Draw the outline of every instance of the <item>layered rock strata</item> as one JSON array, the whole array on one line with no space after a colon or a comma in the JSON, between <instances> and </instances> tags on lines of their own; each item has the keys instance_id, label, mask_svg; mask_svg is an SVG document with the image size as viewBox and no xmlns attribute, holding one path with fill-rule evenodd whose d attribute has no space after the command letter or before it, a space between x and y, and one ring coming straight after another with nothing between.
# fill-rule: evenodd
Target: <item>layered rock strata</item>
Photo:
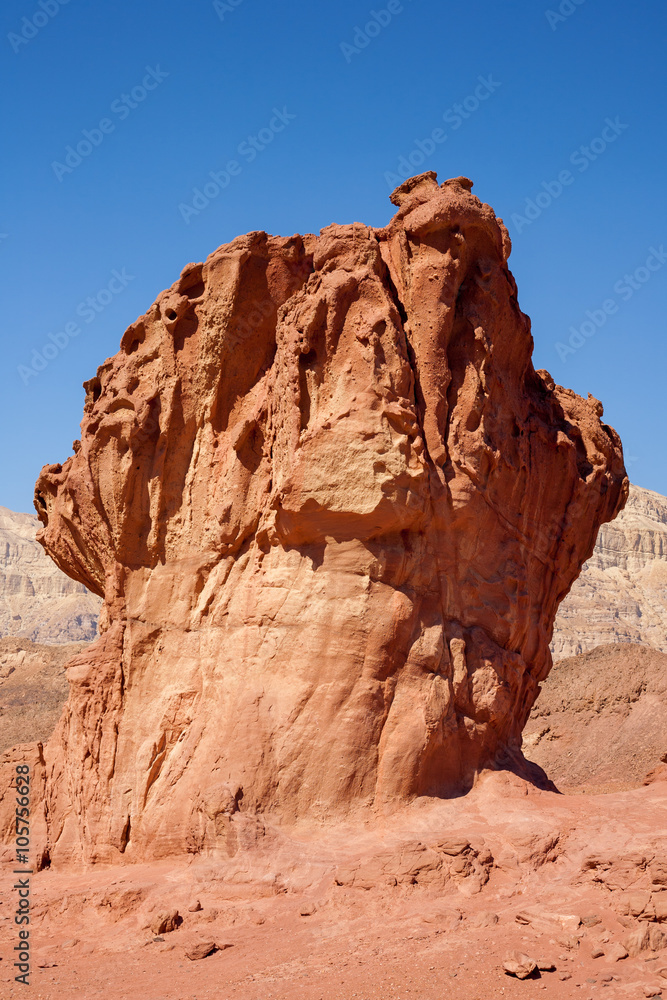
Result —
<instances>
[{"instance_id":1,"label":"layered rock strata","mask_svg":"<svg viewBox=\"0 0 667 1000\"><path fill-rule=\"evenodd\" d=\"M602 644L635 643L651 646L667 654L667 499L655 492L631 485L627 505L614 523L602 525L594 551L558 612L551 647L555 659L585 653Z\"/></svg>"},{"instance_id":2,"label":"layered rock strata","mask_svg":"<svg viewBox=\"0 0 667 1000\"><path fill-rule=\"evenodd\" d=\"M36 540L39 523L34 515L21 514L0 506L0 638L11 636L43 644L57 644L92 640L96 637L100 600L79 583L72 580L56 567Z\"/></svg>"},{"instance_id":3,"label":"layered rock strata","mask_svg":"<svg viewBox=\"0 0 667 1000\"><path fill-rule=\"evenodd\" d=\"M217 249L204 264L193 264L123 336L120 351L88 383L82 430L72 458L43 470L35 492L43 545L66 573L104 598L100 639L69 665L69 703L43 758L49 857L140 858L233 843L238 831L262 813L284 823L322 821L360 810L389 810L418 796L448 796L468 789L479 769L520 758L521 731L551 661L549 645L556 609L591 552L600 524L616 516L628 491L620 444L595 398L582 399L532 367L530 323L518 306L506 229L462 177L439 184L431 172L406 182L391 197L399 212L383 230L354 223L286 239L253 232Z\"/></svg>"}]
</instances>

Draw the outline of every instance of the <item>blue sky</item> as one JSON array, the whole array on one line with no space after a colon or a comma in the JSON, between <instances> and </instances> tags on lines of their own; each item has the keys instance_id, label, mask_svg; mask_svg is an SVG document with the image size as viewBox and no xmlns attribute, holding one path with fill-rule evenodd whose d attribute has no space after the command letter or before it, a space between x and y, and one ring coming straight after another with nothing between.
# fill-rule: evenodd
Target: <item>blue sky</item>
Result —
<instances>
[{"instance_id":1,"label":"blue sky","mask_svg":"<svg viewBox=\"0 0 667 1000\"><path fill-rule=\"evenodd\" d=\"M664 414L667 217L665 211L665 44L667 13L660 3L583 0L445 3L416 0L315 4L299 0L226 0L112 3L107 0L7 0L0 16L1 87L6 151L1 167L0 251L3 303L0 415L0 505L31 511L34 481L43 463L64 461L79 434L84 382L117 349L123 331L190 262L199 260L240 233L260 229L282 235L316 231L332 222L384 225L394 211L387 198L401 167L473 178L475 190L507 222L514 244L511 262L523 310L532 317L536 367L546 367L558 382L602 399L607 420L622 433L630 477L638 484L667 494L667 449Z\"/></svg>"}]
</instances>

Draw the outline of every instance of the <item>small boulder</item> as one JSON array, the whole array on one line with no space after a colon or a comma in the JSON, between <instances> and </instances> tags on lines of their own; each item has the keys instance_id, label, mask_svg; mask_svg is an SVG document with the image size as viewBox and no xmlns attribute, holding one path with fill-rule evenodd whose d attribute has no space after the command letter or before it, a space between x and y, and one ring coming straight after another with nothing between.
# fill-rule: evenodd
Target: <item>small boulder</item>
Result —
<instances>
[{"instance_id":1,"label":"small boulder","mask_svg":"<svg viewBox=\"0 0 667 1000\"><path fill-rule=\"evenodd\" d=\"M178 910L174 909L170 911L158 913L151 921L150 928L154 935L161 935L173 931L182 923L182 919L179 914Z\"/></svg>"},{"instance_id":2,"label":"small boulder","mask_svg":"<svg viewBox=\"0 0 667 1000\"><path fill-rule=\"evenodd\" d=\"M207 957L217 950L216 943L212 941L200 941L188 948L185 953L187 958L192 961L200 960Z\"/></svg>"},{"instance_id":3,"label":"small boulder","mask_svg":"<svg viewBox=\"0 0 667 1000\"><path fill-rule=\"evenodd\" d=\"M190 912L198 912L202 910L202 906L199 900L195 900L194 902L189 905L188 910Z\"/></svg>"},{"instance_id":4,"label":"small boulder","mask_svg":"<svg viewBox=\"0 0 667 1000\"><path fill-rule=\"evenodd\" d=\"M623 945L617 942L613 942L606 950L605 954L610 961L617 962L628 957L628 951Z\"/></svg>"},{"instance_id":5,"label":"small boulder","mask_svg":"<svg viewBox=\"0 0 667 1000\"><path fill-rule=\"evenodd\" d=\"M650 904L651 896L649 892L645 891L635 891L626 894L623 900L624 904L625 913L635 917L641 916Z\"/></svg>"},{"instance_id":6,"label":"small boulder","mask_svg":"<svg viewBox=\"0 0 667 1000\"><path fill-rule=\"evenodd\" d=\"M624 943L628 952L631 957L635 957L646 951L660 951L667 943L667 936L657 925L642 921L637 929L628 937Z\"/></svg>"},{"instance_id":7,"label":"small boulder","mask_svg":"<svg viewBox=\"0 0 667 1000\"><path fill-rule=\"evenodd\" d=\"M532 975L537 969L537 963L525 953L513 952L508 957L503 963L503 968L506 973L514 976L519 979L525 979Z\"/></svg>"}]
</instances>

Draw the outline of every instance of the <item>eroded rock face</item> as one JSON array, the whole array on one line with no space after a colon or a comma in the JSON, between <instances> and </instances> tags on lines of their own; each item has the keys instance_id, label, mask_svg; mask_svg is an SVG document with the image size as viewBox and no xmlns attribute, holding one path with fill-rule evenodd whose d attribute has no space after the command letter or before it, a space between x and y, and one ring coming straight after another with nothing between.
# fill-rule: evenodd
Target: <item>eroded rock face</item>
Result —
<instances>
[{"instance_id":1,"label":"eroded rock face","mask_svg":"<svg viewBox=\"0 0 667 1000\"><path fill-rule=\"evenodd\" d=\"M68 667L71 692L61 723L44 753L50 857L139 858L224 843L234 853L230 816L265 812L284 822L327 819L358 809L386 809L419 795L446 796L469 787L478 769L519 754L521 731L550 663L549 642L556 609L592 549L600 523L616 516L628 491L618 436L600 421L602 405L558 386L531 365L532 337L507 265L510 243L505 228L462 177L439 186L433 173L402 184L391 198L400 210L385 229L335 224L316 236L281 238L253 232L217 249L203 265L192 265L123 336L120 352L88 382L81 443L66 464L45 467L35 489L43 544L62 569L105 599L101 638Z\"/></svg>"}]
</instances>

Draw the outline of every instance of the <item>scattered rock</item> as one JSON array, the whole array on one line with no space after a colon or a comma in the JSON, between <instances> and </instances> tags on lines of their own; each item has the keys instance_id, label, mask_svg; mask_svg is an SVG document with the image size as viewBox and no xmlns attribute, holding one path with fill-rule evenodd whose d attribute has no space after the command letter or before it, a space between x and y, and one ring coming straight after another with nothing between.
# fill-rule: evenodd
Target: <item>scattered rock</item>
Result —
<instances>
[{"instance_id":1,"label":"scattered rock","mask_svg":"<svg viewBox=\"0 0 667 1000\"><path fill-rule=\"evenodd\" d=\"M301 916L308 916L312 915L316 912L316 908L315 904L303 904L299 911Z\"/></svg>"},{"instance_id":2,"label":"scattered rock","mask_svg":"<svg viewBox=\"0 0 667 1000\"><path fill-rule=\"evenodd\" d=\"M571 973L567 972L560 972L558 978L562 981L566 981L572 978L572 977Z\"/></svg>"},{"instance_id":3,"label":"scattered rock","mask_svg":"<svg viewBox=\"0 0 667 1000\"><path fill-rule=\"evenodd\" d=\"M190 912L198 912L203 909L202 905L198 899L189 905L188 910Z\"/></svg>"},{"instance_id":4,"label":"scattered rock","mask_svg":"<svg viewBox=\"0 0 667 1000\"><path fill-rule=\"evenodd\" d=\"M524 953L518 952L513 952L503 963L503 968L506 973L520 979L525 979L532 975L537 969L537 963Z\"/></svg>"},{"instance_id":5,"label":"scattered rock","mask_svg":"<svg viewBox=\"0 0 667 1000\"><path fill-rule=\"evenodd\" d=\"M578 948L580 943L579 937L575 935L563 935L556 937L556 943L569 950L574 950Z\"/></svg>"},{"instance_id":6,"label":"scattered rock","mask_svg":"<svg viewBox=\"0 0 667 1000\"><path fill-rule=\"evenodd\" d=\"M174 909L167 912L162 912L156 915L151 922L150 927L151 931L156 935L172 932L182 923L182 919L179 914L178 910Z\"/></svg>"},{"instance_id":7,"label":"scattered rock","mask_svg":"<svg viewBox=\"0 0 667 1000\"><path fill-rule=\"evenodd\" d=\"M613 942L605 951L606 956L610 961L617 962L628 957L628 952L624 946L617 942Z\"/></svg>"},{"instance_id":8,"label":"scattered rock","mask_svg":"<svg viewBox=\"0 0 667 1000\"><path fill-rule=\"evenodd\" d=\"M556 964L548 959L537 960L537 968L541 971L547 972L551 972L556 971Z\"/></svg>"},{"instance_id":9,"label":"scattered rock","mask_svg":"<svg viewBox=\"0 0 667 1000\"><path fill-rule=\"evenodd\" d=\"M192 961L200 960L207 957L217 950L216 942L210 941L203 941L190 946L185 952L187 958Z\"/></svg>"},{"instance_id":10,"label":"scattered rock","mask_svg":"<svg viewBox=\"0 0 667 1000\"><path fill-rule=\"evenodd\" d=\"M644 986L643 989L644 996L647 998L661 997L662 993L662 988L659 986Z\"/></svg>"},{"instance_id":11,"label":"scattered rock","mask_svg":"<svg viewBox=\"0 0 667 1000\"><path fill-rule=\"evenodd\" d=\"M595 959L603 957L605 953L604 949L598 946L597 946L592 949L591 954L591 958Z\"/></svg>"},{"instance_id":12,"label":"scattered rock","mask_svg":"<svg viewBox=\"0 0 667 1000\"><path fill-rule=\"evenodd\" d=\"M601 923L600 917L596 915L589 915L581 918L581 922L585 927L589 928L597 925Z\"/></svg>"},{"instance_id":13,"label":"scattered rock","mask_svg":"<svg viewBox=\"0 0 667 1000\"><path fill-rule=\"evenodd\" d=\"M667 943L667 936L657 925L642 921L637 929L628 937L624 943L628 953L631 957L635 957L646 951L660 951Z\"/></svg>"}]
</instances>

